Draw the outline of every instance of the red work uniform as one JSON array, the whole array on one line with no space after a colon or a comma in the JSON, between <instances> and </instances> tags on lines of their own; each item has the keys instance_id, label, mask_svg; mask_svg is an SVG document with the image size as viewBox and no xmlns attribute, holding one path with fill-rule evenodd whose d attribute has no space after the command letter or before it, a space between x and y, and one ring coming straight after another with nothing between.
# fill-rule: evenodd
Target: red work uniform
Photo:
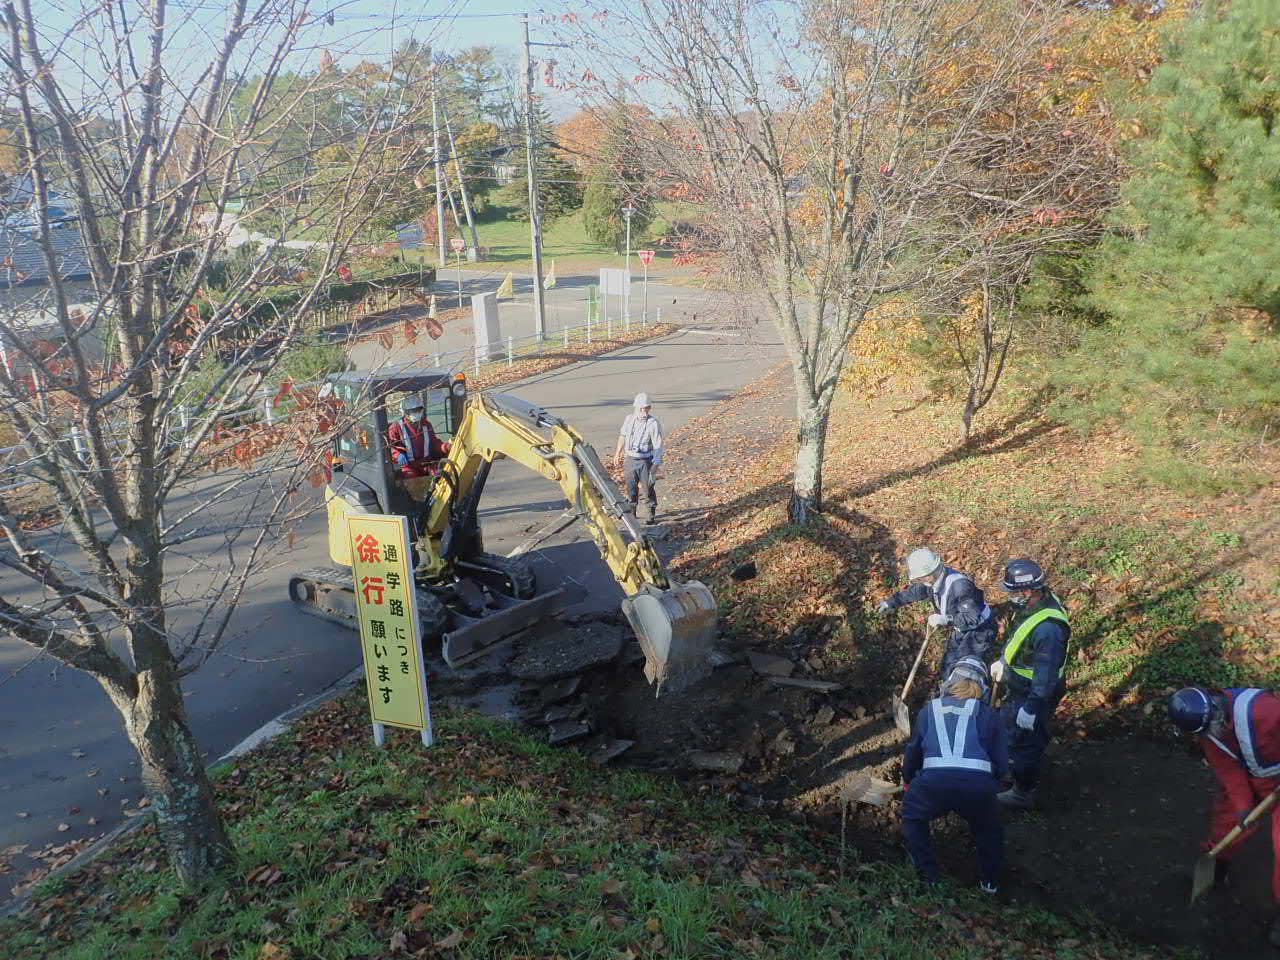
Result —
<instances>
[{"instance_id":1,"label":"red work uniform","mask_svg":"<svg viewBox=\"0 0 1280 960\"><path fill-rule=\"evenodd\" d=\"M1280 785L1280 696L1272 692L1258 689L1230 688L1223 691L1228 701L1226 725L1220 738L1204 734L1200 738L1203 753L1218 780L1211 811L1210 835L1202 847L1207 850L1238 824L1243 815ZM1272 893L1275 901L1280 904L1280 806L1271 811L1270 825L1273 854ZM1225 862L1240 848L1236 843L1218 857Z\"/></svg>"},{"instance_id":2,"label":"red work uniform","mask_svg":"<svg viewBox=\"0 0 1280 960\"><path fill-rule=\"evenodd\" d=\"M412 424L406 417L388 426L388 445L394 461L399 468L401 476L407 478L430 476L426 461L440 459L448 455L449 444L436 435L429 420L424 419L420 425Z\"/></svg>"}]
</instances>

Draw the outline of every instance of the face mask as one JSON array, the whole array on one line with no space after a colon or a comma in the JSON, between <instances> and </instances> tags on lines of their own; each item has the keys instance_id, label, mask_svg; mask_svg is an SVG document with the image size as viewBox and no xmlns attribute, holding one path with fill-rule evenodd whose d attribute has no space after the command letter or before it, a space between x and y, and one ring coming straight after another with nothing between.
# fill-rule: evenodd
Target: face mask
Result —
<instances>
[{"instance_id":1,"label":"face mask","mask_svg":"<svg viewBox=\"0 0 1280 960\"><path fill-rule=\"evenodd\" d=\"M1029 595L1025 593L1015 593L1010 595L1010 601L1013 606L1020 609L1026 608L1029 602Z\"/></svg>"},{"instance_id":2,"label":"face mask","mask_svg":"<svg viewBox=\"0 0 1280 960\"><path fill-rule=\"evenodd\" d=\"M422 411L413 411L408 414L409 422L416 424L421 423L424 418L424 415Z\"/></svg>"}]
</instances>

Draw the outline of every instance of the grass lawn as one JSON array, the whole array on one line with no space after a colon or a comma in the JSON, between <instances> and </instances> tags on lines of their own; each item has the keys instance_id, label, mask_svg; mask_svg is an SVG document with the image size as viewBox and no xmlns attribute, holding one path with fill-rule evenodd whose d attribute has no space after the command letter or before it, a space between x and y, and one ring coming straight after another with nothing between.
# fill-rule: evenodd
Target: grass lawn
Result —
<instances>
[{"instance_id":1,"label":"grass lawn","mask_svg":"<svg viewBox=\"0 0 1280 960\"><path fill-rule=\"evenodd\" d=\"M555 260L557 275L591 272L607 266L623 267L625 257L606 246L595 243L587 238L580 211L543 225L543 255L544 271L549 270L551 261ZM509 208L494 205L476 222L480 245L489 251L484 260L470 264L464 262L464 268L521 272L532 271L530 228L528 222L511 218ZM632 235L632 275L639 277L643 268L633 251L649 246L658 252L650 268L650 276L668 281L696 279L701 269L696 266L674 266L671 262L674 251L658 246L656 240L667 231L668 225L662 214L673 216L678 208L675 204L662 204L658 217L643 235ZM434 264L434 252L425 250L422 255ZM451 227L450 236L457 235Z\"/></svg>"},{"instance_id":2,"label":"grass lawn","mask_svg":"<svg viewBox=\"0 0 1280 960\"><path fill-rule=\"evenodd\" d=\"M371 746L363 697L353 693L319 711L285 736L222 771L216 786L241 858L234 874L197 897L178 892L150 827L73 877L46 884L23 917L0 924L10 955L28 958L221 958L241 960L379 957L513 957L635 958L640 957L913 958L1135 958L1156 956L1097 930L1075 927L1044 913L1006 907L965 888L921 889L905 867L860 862L851 850L841 875L838 837L806 834L792 825L638 773L595 769L574 752L551 749L502 722L449 712L437 718L437 745L425 751L410 734L393 732L385 752Z\"/></svg>"}]
</instances>

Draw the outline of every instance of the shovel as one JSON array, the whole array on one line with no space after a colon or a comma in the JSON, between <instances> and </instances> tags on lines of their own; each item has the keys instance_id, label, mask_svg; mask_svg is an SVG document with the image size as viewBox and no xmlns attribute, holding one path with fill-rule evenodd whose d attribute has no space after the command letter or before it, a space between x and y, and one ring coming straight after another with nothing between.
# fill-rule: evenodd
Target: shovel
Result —
<instances>
[{"instance_id":1,"label":"shovel","mask_svg":"<svg viewBox=\"0 0 1280 960\"><path fill-rule=\"evenodd\" d=\"M858 773L844 782L839 792L843 808L851 804L862 803L874 806L884 806L887 801L902 790L897 784L862 773Z\"/></svg>"},{"instance_id":2,"label":"shovel","mask_svg":"<svg viewBox=\"0 0 1280 960\"><path fill-rule=\"evenodd\" d=\"M896 727L903 735L909 737L911 733L911 722L909 710L905 702L905 698L912 684L917 671L932 636L933 628L928 626L925 634L925 638L907 678L901 693L893 698L892 708Z\"/></svg>"},{"instance_id":3,"label":"shovel","mask_svg":"<svg viewBox=\"0 0 1280 960\"><path fill-rule=\"evenodd\" d=\"M1280 797L1280 787L1277 787L1248 813L1244 820L1234 828L1206 853L1201 855L1196 862L1194 869L1190 902L1193 903L1214 885L1216 857L1224 850L1230 846L1267 813Z\"/></svg>"}]
</instances>

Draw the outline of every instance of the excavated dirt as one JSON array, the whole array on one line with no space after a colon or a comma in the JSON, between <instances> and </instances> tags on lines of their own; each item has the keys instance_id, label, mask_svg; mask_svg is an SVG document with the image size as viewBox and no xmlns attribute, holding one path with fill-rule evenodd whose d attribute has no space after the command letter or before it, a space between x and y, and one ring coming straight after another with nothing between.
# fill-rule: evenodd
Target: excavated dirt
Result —
<instances>
[{"instance_id":1,"label":"excavated dirt","mask_svg":"<svg viewBox=\"0 0 1280 960\"><path fill-rule=\"evenodd\" d=\"M834 848L841 846L841 784L860 772L898 783L903 740L893 726L887 696L914 655L918 632L889 630L857 640L862 652L851 665L825 652L837 623L811 621L804 632L753 649L721 636L714 674L678 696L656 698L641 674L642 655L621 617L569 621L572 629L613 632L624 642L618 658L557 684L520 682L506 673L506 662L527 650L521 640L466 676L434 686L462 705L515 718L554 733L556 724L584 723L591 733L571 745L602 762L641 767L723 795L749 809L795 814L828 831ZM1040 810L1007 818L1008 869L999 897L1106 923L1138 939L1193 951L1212 960L1277 960L1264 940L1271 917L1269 844L1264 833L1252 837L1239 854L1227 889L1213 891L1192 909L1187 906L1191 870L1206 823L1213 778L1201 761L1181 744L1133 735L1092 740L1074 726L1051 744ZM680 547L683 523L726 499L735 478L722 468L725 449L746 457L790 431L787 376L776 372L718 408L709 432L694 424L697 442L671 437L664 494L660 550L667 557ZM902 861L898 799L883 806L850 809L845 844L850 858ZM935 844L945 872L959 883L976 884L976 867L965 824L949 819L934 824ZM751 652L794 663L791 680L839 684L831 693L782 685L751 667ZM937 684L934 648L909 698L914 713ZM756 667L772 670L779 662L756 656Z\"/></svg>"},{"instance_id":2,"label":"excavated dirt","mask_svg":"<svg viewBox=\"0 0 1280 960\"><path fill-rule=\"evenodd\" d=\"M999 896L1114 926L1141 940L1194 949L1212 960L1275 960L1265 941L1270 915L1270 848L1264 835L1254 836L1238 858L1229 885L1188 910L1189 875L1205 825L1212 778L1202 763L1179 745L1136 738L1102 742L1073 740L1052 745L1040 809L1007 820L1008 873ZM743 662L731 663L681 695L656 698L640 673L638 646L630 643L615 663L584 674L566 712L586 721L595 736L581 746L590 754L600 743L635 742L613 762L679 776L683 782L701 783L748 808L795 813L829 829L832 845L840 845L840 785L858 771L899 782L903 740L893 727L887 704L867 704L851 686L830 694L777 686ZM862 859L901 859L898 799L881 808L861 806L848 814L846 850ZM960 883L978 882L971 844L962 821L935 823L935 842L945 871ZM540 708L533 688L522 694L535 715ZM928 685L913 700L921 702Z\"/></svg>"},{"instance_id":3,"label":"excavated dirt","mask_svg":"<svg viewBox=\"0 0 1280 960\"><path fill-rule=\"evenodd\" d=\"M918 637L908 632L867 637L884 655L861 659L863 674L837 669L823 660L823 633L767 651L796 664L791 680L837 682L841 687L830 693L788 686L751 668L748 649L723 636L715 654L722 667L680 695L656 697L642 675L643 656L620 617L591 617L562 623L557 634L566 644L581 635L599 646L621 645L621 653L566 680L521 681L510 674L512 660L529 661L548 642L545 636L517 640L466 671L433 678L433 697L522 721L599 761L638 767L719 793L746 808L798 815L829 831L833 848L840 845L841 784L860 772L898 783L903 739L893 727L888 703L871 692L887 688L880 671L905 656ZM1007 818L1008 871L999 896L1114 926L1141 940L1189 948L1212 960L1275 960L1264 939L1271 914L1269 890L1270 853L1265 834L1252 837L1237 860L1229 885L1188 909L1190 872L1206 822L1212 779L1204 764L1182 744L1139 738L1091 741L1075 730L1051 745L1040 810ZM860 806L849 811L845 851L852 858L901 861L898 799L880 807ZM935 841L945 872L960 883L977 883L972 848L964 823L947 820L935 824ZM931 667L926 667L909 699L914 712L937 683Z\"/></svg>"}]
</instances>

